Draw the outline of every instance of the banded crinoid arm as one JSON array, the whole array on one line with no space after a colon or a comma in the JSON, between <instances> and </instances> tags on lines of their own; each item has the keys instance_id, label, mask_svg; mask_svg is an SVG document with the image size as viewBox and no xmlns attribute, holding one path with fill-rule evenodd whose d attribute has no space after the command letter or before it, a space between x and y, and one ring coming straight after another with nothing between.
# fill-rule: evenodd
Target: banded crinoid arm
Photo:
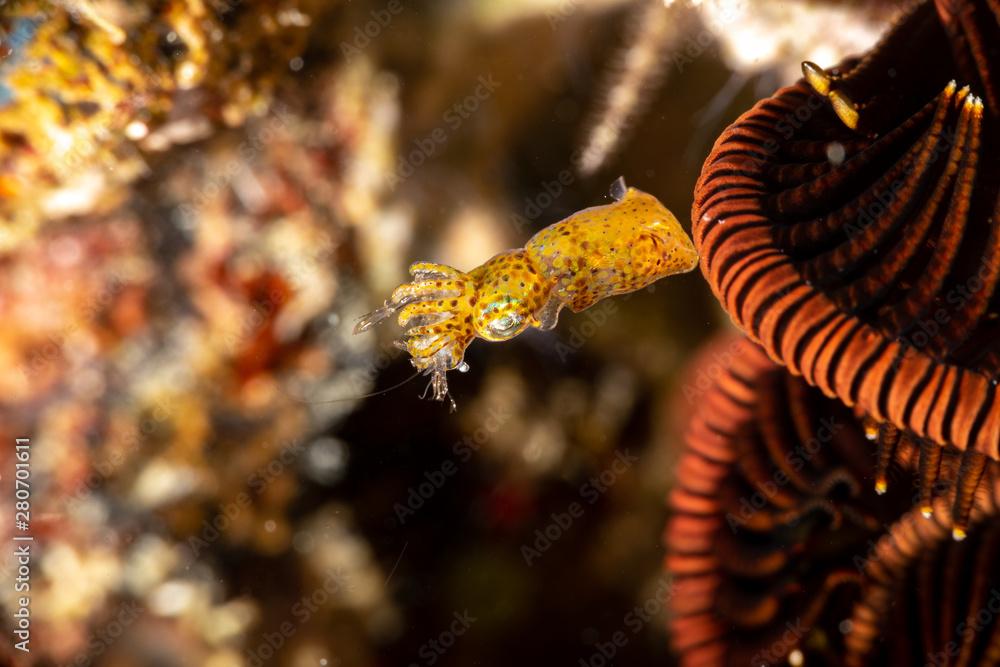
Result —
<instances>
[{"instance_id":1,"label":"banded crinoid arm","mask_svg":"<svg viewBox=\"0 0 1000 667\"><path fill-rule=\"evenodd\" d=\"M869 482L874 464L859 421L849 409L774 364L758 346L744 339L729 338L708 348L694 364L693 379L718 378L714 383L690 396L692 409L670 499L672 514L663 537L667 550L665 565L674 582L668 630L683 665L803 664L842 665L843 635L839 625L856 601L861 577L855 561L879 535L882 526L894 520L911 506L909 484L894 484L886 497L878 498ZM913 466L913 449L903 445L895 454L904 467Z\"/></svg>"},{"instance_id":2,"label":"banded crinoid arm","mask_svg":"<svg viewBox=\"0 0 1000 667\"><path fill-rule=\"evenodd\" d=\"M984 666L1000 664L1000 487L992 462L989 472L977 489L974 516L968 539L960 543L948 539L953 529L949 497L939 498L934 502L931 517L927 519L914 510L901 517L874 546L866 558L864 591L851 616L845 664L854 667L866 665L933 665Z\"/></svg>"},{"instance_id":3,"label":"banded crinoid arm","mask_svg":"<svg viewBox=\"0 0 1000 667\"><path fill-rule=\"evenodd\" d=\"M1000 14L996 0L943 0L917 5L869 54L828 70L807 62L806 78L754 106L722 134L704 166L694 198L693 231L704 275L731 318L774 359L819 389L870 416L883 461L899 443L949 445L963 452L964 486L975 488L988 460L997 460L1000 443L1000 290L1000 119L996 102L1000 46ZM968 499L961 493L953 509L959 520ZM936 471L935 453L928 450L924 471Z\"/></svg>"}]
</instances>

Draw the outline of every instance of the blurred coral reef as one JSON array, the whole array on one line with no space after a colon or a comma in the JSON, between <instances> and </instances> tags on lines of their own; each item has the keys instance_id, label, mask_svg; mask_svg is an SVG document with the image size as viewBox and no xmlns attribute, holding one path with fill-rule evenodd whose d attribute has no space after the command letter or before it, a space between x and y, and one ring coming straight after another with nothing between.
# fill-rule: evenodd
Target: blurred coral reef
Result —
<instances>
[{"instance_id":1,"label":"blurred coral reef","mask_svg":"<svg viewBox=\"0 0 1000 667\"><path fill-rule=\"evenodd\" d=\"M32 653L0 649L14 665L236 665L586 664L612 633L626 630L623 665L665 664L670 660L663 619L660 531L678 447L677 422L695 400L676 379L694 347L725 320L695 274L563 320L558 329L503 346L474 345L467 358L473 371L455 380L456 416L420 400L418 383L362 399L409 377L410 369L389 338L351 337L350 323L402 280L407 263L422 258L469 268L577 209L597 203L617 174L658 196L684 220L702 157L733 114L806 57L829 62L870 44L891 10L862 3L770 2L583 3L571 0L453 3L196 0L0 2L0 432L5 443L32 438ZM631 13L666 13L692 29L649 58L622 59ZM0 463L5 540L13 531L12 447L3 447ZM609 102L606 93L627 76L636 76L648 113ZM582 177L574 156L600 126L613 136ZM15 603L13 551L5 548L1 597L8 620ZM548 527L576 503L583 512L553 540ZM831 22L848 27L822 43L804 27Z\"/></svg>"}]
</instances>

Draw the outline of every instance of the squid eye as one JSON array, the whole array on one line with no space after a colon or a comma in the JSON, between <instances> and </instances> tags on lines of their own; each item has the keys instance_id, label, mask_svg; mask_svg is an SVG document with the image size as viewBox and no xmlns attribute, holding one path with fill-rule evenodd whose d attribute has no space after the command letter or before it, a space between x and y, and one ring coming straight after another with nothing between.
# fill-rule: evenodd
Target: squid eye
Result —
<instances>
[{"instance_id":1,"label":"squid eye","mask_svg":"<svg viewBox=\"0 0 1000 667\"><path fill-rule=\"evenodd\" d=\"M508 335L517 329L521 323L521 318L514 314L509 313L490 323L489 328L494 335L501 336Z\"/></svg>"}]
</instances>

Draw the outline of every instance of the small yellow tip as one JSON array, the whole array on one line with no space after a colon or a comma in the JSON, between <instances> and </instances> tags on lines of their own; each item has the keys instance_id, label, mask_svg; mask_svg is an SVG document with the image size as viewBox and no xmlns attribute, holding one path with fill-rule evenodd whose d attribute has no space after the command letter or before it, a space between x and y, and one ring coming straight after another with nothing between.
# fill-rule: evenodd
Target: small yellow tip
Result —
<instances>
[{"instance_id":1,"label":"small yellow tip","mask_svg":"<svg viewBox=\"0 0 1000 667\"><path fill-rule=\"evenodd\" d=\"M963 541L968 536L964 527L957 526L953 527L952 536L955 541Z\"/></svg>"},{"instance_id":2,"label":"small yellow tip","mask_svg":"<svg viewBox=\"0 0 1000 667\"><path fill-rule=\"evenodd\" d=\"M859 118L859 113L855 104L846 94L836 89L829 94L829 98L836 114L846 126L853 130L857 129Z\"/></svg>"},{"instance_id":3,"label":"small yellow tip","mask_svg":"<svg viewBox=\"0 0 1000 667\"><path fill-rule=\"evenodd\" d=\"M931 506L922 506L920 509L920 513L924 518L929 519L932 517L933 512Z\"/></svg>"},{"instance_id":4,"label":"small yellow tip","mask_svg":"<svg viewBox=\"0 0 1000 667\"><path fill-rule=\"evenodd\" d=\"M814 63L809 61L804 61L801 65L803 74L806 80L814 90L820 94L825 96L829 95L830 89L830 77L823 69Z\"/></svg>"},{"instance_id":5,"label":"small yellow tip","mask_svg":"<svg viewBox=\"0 0 1000 667\"><path fill-rule=\"evenodd\" d=\"M884 495L887 490L887 482L883 479L878 479L875 484L875 492L879 495Z\"/></svg>"},{"instance_id":6,"label":"small yellow tip","mask_svg":"<svg viewBox=\"0 0 1000 667\"><path fill-rule=\"evenodd\" d=\"M864 426L864 434L867 440L871 441L875 441L877 439L879 430L877 426Z\"/></svg>"}]
</instances>

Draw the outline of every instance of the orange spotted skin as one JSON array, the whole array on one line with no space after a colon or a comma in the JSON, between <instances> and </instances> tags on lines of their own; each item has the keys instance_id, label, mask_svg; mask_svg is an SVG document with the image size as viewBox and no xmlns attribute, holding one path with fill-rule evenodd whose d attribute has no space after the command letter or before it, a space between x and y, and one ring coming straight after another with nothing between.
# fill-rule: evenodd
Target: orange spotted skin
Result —
<instances>
[{"instance_id":1,"label":"orange spotted skin","mask_svg":"<svg viewBox=\"0 0 1000 667\"><path fill-rule=\"evenodd\" d=\"M585 209L536 233L523 248L500 253L468 273L441 264L415 263L409 269L414 281L398 287L382 307L359 320L354 333L364 331L398 311L398 323L407 331L397 345L411 354L413 366L431 375L435 399L442 400L448 395L444 372L466 367L463 362L464 351L475 337L494 342L511 339L529 327L552 329L564 305L577 313L607 297L639 290L666 276L695 269L698 259L693 243L673 215L655 197L618 182L612 187L617 200L609 204Z\"/></svg>"},{"instance_id":2,"label":"orange spotted skin","mask_svg":"<svg viewBox=\"0 0 1000 667\"><path fill-rule=\"evenodd\" d=\"M611 204L584 209L559 222L540 231L525 246L542 273L555 282L555 295L575 312L580 312L606 297L635 291L669 275L690 271L696 266L698 257L693 244L673 214L653 196L633 188L629 188L620 200Z\"/></svg>"}]
</instances>

